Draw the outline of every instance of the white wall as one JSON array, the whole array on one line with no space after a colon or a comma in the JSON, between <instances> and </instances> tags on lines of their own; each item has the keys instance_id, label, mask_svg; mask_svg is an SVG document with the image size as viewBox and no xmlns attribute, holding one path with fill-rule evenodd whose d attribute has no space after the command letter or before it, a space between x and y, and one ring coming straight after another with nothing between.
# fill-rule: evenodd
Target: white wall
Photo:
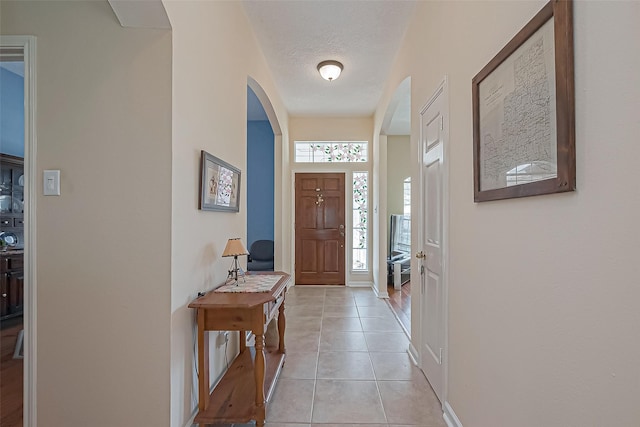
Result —
<instances>
[{"instance_id":1,"label":"white wall","mask_svg":"<svg viewBox=\"0 0 640 427\"><path fill-rule=\"evenodd\" d=\"M39 427L168 425L169 412L170 284L171 136L171 34L164 30L122 29L107 2L5 1L1 2L1 33L37 36L37 97L36 106L37 166L36 177L41 180L43 169L61 169L61 197L42 197L41 184L36 183L37 283L37 415Z\"/></svg>"},{"instance_id":2,"label":"white wall","mask_svg":"<svg viewBox=\"0 0 640 427\"><path fill-rule=\"evenodd\" d=\"M183 1L166 1L165 5L173 30L173 138L172 223L171 348L171 426L183 427L197 406L197 379L194 368L195 312L186 306L197 296L197 291L208 291L224 282L231 260L220 256L227 241L231 237L239 237L246 243L246 180L242 179L240 213L198 211L200 158L200 151L204 150L239 168L246 175L247 85L249 76L261 85L271 101L286 141L287 115L275 91L262 54L259 50L245 14L241 2ZM216 343L216 333L211 333L212 381L223 372L225 361L223 347ZM235 338L229 349L229 359L233 357L237 344ZM246 266L246 258L240 258L241 263Z\"/></svg>"},{"instance_id":3,"label":"white wall","mask_svg":"<svg viewBox=\"0 0 640 427\"><path fill-rule=\"evenodd\" d=\"M640 196L633 175L640 152L637 137L640 127L637 111L640 100L640 50L636 47L640 36L640 2L575 2L575 49L577 192L477 204L473 203L471 79L546 2L531 2L420 2L375 119L378 129L394 88L409 73L412 78L412 111L414 115L448 74L450 91L450 201L449 364L450 369L448 401L465 427L517 426L522 427L640 425L640 408L636 402L640 391L640 341L638 337L640 287L636 286L640 275L640 229L637 224ZM418 121L412 125L412 154L417 155ZM412 317L413 342L418 341L420 326Z\"/></svg>"}]
</instances>

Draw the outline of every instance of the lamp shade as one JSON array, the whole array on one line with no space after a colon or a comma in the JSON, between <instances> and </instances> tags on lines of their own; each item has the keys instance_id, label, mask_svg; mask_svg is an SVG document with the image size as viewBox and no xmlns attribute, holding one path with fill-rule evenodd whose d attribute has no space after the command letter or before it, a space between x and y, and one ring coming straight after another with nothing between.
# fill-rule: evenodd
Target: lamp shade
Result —
<instances>
[{"instance_id":1,"label":"lamp shade","mask_svg":"<svg viewBox=\"0 0 640 427\"><path fill-rule=\"evenodd\" d=\"M226 257L244 255L248 255L249 253L239 238L233 238L229 239L223 252L222 257Z\"/></svg>"},{"instance_id":2,"label":"lamp shade","mask_svg":"<svg viewBox=\"0 0 640 427\"><path fill-rule=\"evenodd\" d=\"M318 64L317 68L321 76L326 80L331 81L336 79L340 76L342 69L343 71L343 66L340 62L332 60L328 60L322 62Z\"/></svg>"}]
</instances>

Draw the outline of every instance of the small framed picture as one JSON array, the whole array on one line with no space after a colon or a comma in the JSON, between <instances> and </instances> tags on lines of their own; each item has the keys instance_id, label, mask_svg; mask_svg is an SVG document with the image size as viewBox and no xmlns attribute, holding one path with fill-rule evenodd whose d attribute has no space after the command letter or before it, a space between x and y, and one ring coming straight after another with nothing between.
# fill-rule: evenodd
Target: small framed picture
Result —
<instances>
[{"instance_id":1,"label":"small framed picture","mask_svg":"<svg viewBox=\"0 0 640 427\"><path fill-rule=\"evenodd\" d=\"M200 200L199 205L200 210L218 211L239 212L241 173L239 169L208 153L202 149L201 154Z\"/></svg>"}]
</instances>

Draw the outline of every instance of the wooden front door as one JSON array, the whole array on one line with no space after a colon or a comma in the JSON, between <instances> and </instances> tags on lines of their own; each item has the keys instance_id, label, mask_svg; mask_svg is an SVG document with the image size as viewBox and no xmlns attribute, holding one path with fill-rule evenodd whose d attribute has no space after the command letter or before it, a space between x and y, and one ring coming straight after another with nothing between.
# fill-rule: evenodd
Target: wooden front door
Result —
<instances>
[{"instance_id":1,"label":"wooden front door","mask_svg":"<svg viewBox=\"0 0 640 427\"><path fill-rule=\"evenodd\" d=\"M345 173L297 173L295 177L295 284L345 285Z\"/></svg>"}]
</instances>

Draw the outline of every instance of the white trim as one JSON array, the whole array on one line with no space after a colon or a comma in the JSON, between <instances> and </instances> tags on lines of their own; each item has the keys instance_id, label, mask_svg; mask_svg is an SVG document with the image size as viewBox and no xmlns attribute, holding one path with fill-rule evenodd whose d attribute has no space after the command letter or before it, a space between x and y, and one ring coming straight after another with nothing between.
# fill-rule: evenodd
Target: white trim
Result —
<instances>
[{"instance_id":1,"label":"white trim","mask_svg":"<svg viewBox=\"0 0 640 427\"><path fill-rule=\"evenodd\" d=\"M443 417L448 427L463 427L463 426L459 419L456 415L448 401L445 401L443 408L444 414L443 412Z\"/></svg>"},{"instance_id":2,"label":"white trim","mask_svg":"<svg viewBox=\"0 0 640 427\"><path fill-rule=\"evenodd\" d=\"M371 287L376 296L377 297L381 299L388 299L389 297L389 295L386 289L382 291L376 286L375 287L375 283L371 282Z\"/></svg>"},{"instance_id":3,"label":"white trim","mask_svg":"<svg viewBox=\"0 0 640 427\"><path fill-rule=\"evenodd\" d=\"M127 0L107 0L111 7L121 26L127 28L172 29L171 23L164 6L161 0L147 0L143 1Z\"/></svg>"},{"instance_id":4,"label":"white trim","mask_svg":"<svg viewBox=\"0 0 640 427\"><path fill-rule=\"evenodd\" d=\"M385 293L387 289L387 261L389 245L387 239L387 219L388 211L387 207L388 193L387 183L388 175L388 136L380 134L378 138L378 145L377 149L378 155L377 164L378 170L377 175L373 177L373 184L377 186L373 192L373 216L370 222L373 227L372 241L374 250L372 254L374 265L373 264L374 281L378 290Z\"/></svg>"},{"instance_id":5,"label":"white trim","mask_svg":"<svg viewBox=\"0 0 640 427\"><path fill-rule=\"evenodd\" d=\"M373 283L370 281L347 281L349 282L345 285L348 287L360 288L365 287L373 287Z\"/></svg>"},{"instance_id":6,"label":"white trim","mask_svg":"<svg viewBox=\"0 0 640 427\"><path fill-rule=\"evenodd\" d=\"M407 351L411 359L414 364L415 365L419 367L421 366L420 361L420 355L418 351L412 342L409 342L409 347Z\"/></svg>"},{"instance_id":7,"label":"white trim","mask_svg":"<svg viewBox=\"0 0 640 427\"><path fill-rule=\"evenodd\" d=\"M196 407L192 414L185 424L184 423L184 427L193 427L193 426L195 423L195 417L196 417L198 413L198 410L197 405Z\"/></svg>"},{"instance_id":8,"label":"white trim","mask_svg":"<svg viewBox=\"0 0 640 427\"><path fill-rule=\"evenodd\" d=\"M416 231L418 236L423 235L423 228L424 218L422 214L425 210L423 171L422 162L422 154L424 150L422 134L422 116L437 99L442 95L443 139L444 143L443 160L443 180L442 245L443 310L442 315L443 326L442 387L442 401L446 403L448 396L448 378L449 374L448 357L448 298L449 268L449 228L450 206L449 183L449 147L450 143L449 124L449 99L448 76L445 75L435 92L419 111L420 121L420 129L418 145L418 150L420 202L420 217ZM419 301L421 323L424 310L422 294ZM417 240L419 250L424 250L420 237ZM422 343L422 331L418 341ZM418 348L423 348L421 343Z\"/></svg>"},{"instance_id":9,"label":"white trim","mask_svg":"<svg viewBox=\"0 0 640 427\"><path fill-rule=\"evenodd\" d=\"M25 105L25 172L29 179L25 188L26 211L25 240L27 244L25 250L26 281L28 285L25 294L27 302L26 306L25 326L27 338L25 352L25 384L26 388L24 406L25 415L24 426L37 426L37 392L36 388L37 380L36 372L37 366L36 360L37 352L37 300L36 225L37 173L36 164L37 148L36 113L37 100L36 95L36 38L30 35L25 42L25 78L25 99L29 101Z\"/></svg>"},{"instance_id":10,"label":"white trim","mask_svg":"<svg viewBox=\"0 0 640 427\"><path fill-rule=\"evenodd\" d=\"M445 137L443 173L444 178L443 187L443 252L442 256L443 268L444 285L443 304L443 331L444 337L442 361L443 359L443 401L447 402L448 396L448 389L449 367L448 360L449 338L448 330L449 306L449 248L450 200L450 171L449 162L451 141L450 140L450 113L449 98L448 77L446 74L443 81L444 90L443 109L443 130Z\"/></svg>"},{"instance_id":11,"label":"white trim","mask_svg":"<svg viewBox=\"0 0 640 427\"><path fill-rule=\"evenodd\" d=\"M24 51L24 74L25 144L25 185L24 189L25 205L25 233L24 270L25 276L24 303L24 329L23 408L23 424L28 427L37 425L36 398L36 366L37 344L36 263L36 171L36 57L36 38L32 36L0 36L0 46L22 47Z\"/></svg>"}]
</instances>

